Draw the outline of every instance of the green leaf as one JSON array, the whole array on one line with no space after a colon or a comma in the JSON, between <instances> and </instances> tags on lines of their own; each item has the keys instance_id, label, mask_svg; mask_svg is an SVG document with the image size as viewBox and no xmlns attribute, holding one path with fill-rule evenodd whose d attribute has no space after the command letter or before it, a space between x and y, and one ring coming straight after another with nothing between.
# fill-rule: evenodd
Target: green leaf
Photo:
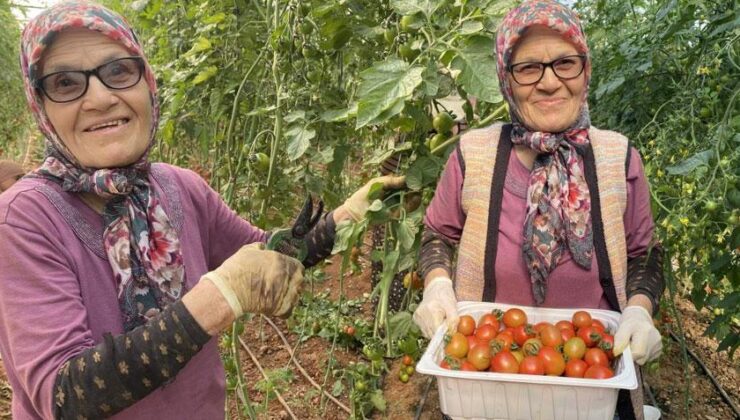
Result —
<instances>
[{"instance_id":1,"label":"green leaf","mask_svg":"<svg viewBox=\"0 0 740 420\"><path fill-rule=\"evenodd\" d=\"M343 220L336 226L335 235L335 240L334 245L332 250L332 254L337 254L342 252L348 249L348 245L352 237L354 230L354 223L348 220Z\"/></svg>"},{"instance_id":2,"label":"green leaf","mask_svg":"<svg viewBox=\"0 0 740 420\"><path fill-rule=\"evenodd\" d=\"M356 115L357 111L357 104L355 103L348 108L339 109L333 110L327 110L321 114L320 119L325 122L341 122L345 121L352 116Z\"/></svg>"},{"instance_id":3,"label":"green leaf","mask_svg":"<svg viewBox=\"0 0 740 420\"><path fill-rule=\"evenodd\" d=\"M297 110L291 112L283 117L284 121L289 122L287 123L292 123L296 121L301 120L305 121L306 117L306 115L305 111L301 110Z\"/></svg>"},{"instance_id":4,"label":"green leaf","mask_svg":"<svg viewBox=\"0 0 740 420\"><path fill-rule=\"evenodd\" d=\"M211 49L211 43L209 39L204 37L199 37L193 44L192 48L186 53L188 55L204 51Z\"/></svg>"},{"instance_id":5,"label":"green leaf","mask_svg":"<svg viewBox=\"0 0 740 420\"><path fill-rule=\"evenodd\" d=\"M401 311L403 312L398 312L389 318L390 329L391 333L391 340L397 340L398 338L407 336L412 328L413 322L411 313L406 311Z\"/></svg>"},{"instance_id":6,"label":"green leaf","mask_svg":"<svg viewBox=\"0 0 740 420\"><path fill-rule=\"evenodd\" d=\"M215 66L209 66L198 74L193 80L192 84L197 85L204 82L208 80L218 73L218 68Z\"/></svg>"},{"instance_id":7,"label":"green leaf","mask_svg":"<svg viewBox=\"0 0 740 420\"><path fill-rule=\"evenodd\" d=\"M404 250L411 250L413 247L415 241L415 237L419 229L419 226L415 224L413 220L407 218L403 220L403 222L398 225L398 229L397 231L399 243Z\"/></svg>"},{"instance_id":8,"label":"green leaf","mask_svg":"<svg viewBox=\"0 0 740 420\"><path fill-rule=\"evenodd\" d=\"M414 190L419 190L426 184L436 181L438 172L441 168L441 165L430 158L426 157L423 157L414 162L414 164L409 169L407 173L406 183L409 189Z\"/></svg>"},{"instance_id":9,"label":"green leaf","mask_svg":"<svg viewBox=\"0 0 740 420\"><path fill-rule=\"evenodd\" d=\"M332 394L335 398L339 396L343 393L344 389L344 385L341 379L337 379L339 380L336 380L332 388Z\"/></svg>"},{"instance_id":10,"label":"green leaf","mask_svg":"<svg viewBox=\"0 0 740 420\"><path fill-rule=\"evenodd\" d=\"M359 96L356 128L361 128L367 125L382 122L399 113L403 110L405 100L409 99L415 90L422 82L422 74L424 70L422 67L411 67L402 60L391 59L384 62L377 63L360 74L362 81L357 92Z\"/></svg>"},{"instance_id":11,"label":"green leaf","mask_svg":"<svg viewBox=\"0 0 740 420\"><path fill-rule=\"evenodd\" d=\"M288 143L286 152L289 160L295 160L303 155L310 145L310 141L316 136L316 131L308 126L296 125L289 129L285 134L288 139Z\"/></svg>"},{"instance_id":12,"label":"green leaf","mask_svg":"<svg viewBox=\"0 0 740 420\"><path fill-rule=\"evenodd\" d=\"M460 71L456 78L468 93L476 96L479 100L492 103L498 102L502 100L498 85L496 71L496 62L493 56L494 44L492 39L482 36L474 36L468 40L463 48L459 50L457 55L453 60L451 64L453 68Z\"/></svg>"},{"instance_id":13,"label":"green leaf","mask_svg":"<svg viewBox=\"0 0 740 420\"><path fill-rule=\"evenodd\" d=\"M432 16L436 11L444 2L444 0L391 0L391 6L399 15L412 15L418 13L422 13L428 17Z\"/></svg>"},{"instance_id":14,"label":"green leaf","mask_svg":"<svg viewBox=\"0 0 740 420\"><path fill-rule=\"evenodd\" d=\"M701 152L699 152L676 165L670 166L665 169L670 175L686 175L698 167L704 165L708 164L709 161L713 154L713 150L709 149Z\"/></svg>"},{"instance_id":15,"label":"green leaf","mask_svg":"<svg viewBox=\"0 0 740 420\"><path fill-rule=\"evenodd\" d=\"M370 395L370 399L374 407L378 410L382 412L386 412L386 400L384 399L382 390L377 389Z\"/></svg>"},{"instance_id":16,"label":"green leaf","mask_svg":"<svg viewBox=\"0 0 740 420\"><path fill-rule=\"evenodd\" d=\"M435 97L439 90L439 85L440 83L439 76L435 62L431 59L428 64L423 73L423 90L425 95L428 96Z\"/></svg>"},{"instance_id":17,"label":"green leaf","mask_svg":"<svg viewBox=\"0 0 740 420\"><path fill-rule=\"evenodd\" d=\"M342 19L330 19L321 27L320 32L323 38L322 42L320 44L321 47L326 50L332 49L337 50L341 49L350 39L352 35L352 30Z\"/></svg>"},{"instance_id":18,"label":"green leaf","mask_svg":"<svg viewBox=\"0 0 740 420\"><path fill-rule=\"evenodd\" d=\"M202 21L207 24L216 24L221 22L226 18L226 14L224 12L220 12L213 15L209 16Z\"/></svg>"},{"instance_id":19,"label":"green leaf","mask_svg":"<svg viewBox=\"0 0 740 420\"><path fill-rule=\"evenodd\" d=\"M468 35L480 32L485 28L482 23L478 21L466 21L461 28L460 33L464 35Z\"/></svg>"},{"instance_id":20,"label":"green leaf","mask_svg":"<svg viewBox=\"0 0 740 420\"><path fill-rule=\"evenodd\" d=\"M383 207L383 203L381 200L377 199L373 201L368 208L368 211L375 212L376 212L382 209Z\"/></svg>"}]
</instances>

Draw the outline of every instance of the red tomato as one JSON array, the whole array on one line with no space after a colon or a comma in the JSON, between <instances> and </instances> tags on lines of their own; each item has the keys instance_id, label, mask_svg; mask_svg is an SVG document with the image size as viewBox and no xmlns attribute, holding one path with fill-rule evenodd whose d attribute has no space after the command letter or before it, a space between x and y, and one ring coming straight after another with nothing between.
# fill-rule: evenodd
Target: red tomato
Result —
<instances>
[{"instance_id":1,"label":"red tomato","mask_svg":"<svg viewBox=\"0 0 740 420\"><path fill-rule=\"evenodd\" d=\"M577 334L583 340L587 347L593 347L598 344L601 339L602 335L597 329L591 326L586 326L588 327L583 327L578 329Z\"/></svg>"},{"instance_id":2,"label":"red tomato","mask_svg":"<svg viewBox=\"0 0 740 420\"><path fill-rule=\"evenodd\" d=\"M493 372L504 373L518 373L520 364L515 355L508 351L501 351L492 358L491 363L489 370Z\"/></svg>"},{"instance_id":3,"label":"red tomato","mask_svg":"<svg viewBox=\"0 0 740 420\"><path fill-rule=\"evenodd\" d=\"M552 324L548 322L544 321L542 321L534 325L534 330L538 333L540 333L542 329L546 327L547 326L552 326Z\"/></svg>"},{"instance_id":4,"label":"red tomato","mask_svg":"<svg viewBox=\"0 0 740 420\"><path fill-rule=\"evenodd\" d=\"M519 373L523 374L538 375L545 375L545 368L544 364L541 359L536 356L526 356L522 361L519 366Z\"/></svg>"},{"instance_id":5,"label":"red tomato","mask_svg":"<svg viewBox=\"0 0 740 420\"><path fill-rule=\"evenodd\" d=\"M565 370L565 377L583 378L586 371L589 367L585 361L578 359L571 359L566 363Z\"/></svg>"},{"instance_id":6,"label":"red tomato","mask_svg":"<svg viewBox=\"0 0 740 420\"><path fill-rule=\"evenodd\" d=\"M585 351L584 359L590 366L599 365L603 366L608 367L609 362L608 357L604 351L598 348L590 348Z\"/></svg>"},{"instance_id":7,"label":"red tomato","mask_svg":"<svg viewBox=\"0 0 740 420\"><path fill-rule=\"evenodd\" d=\"M575 328L571 322L567 320L560 320L554 325L559 329L570 329L574 331L575 331Z\"/></svg>"},{"instance_id":8,"label":"red tomato","mask_svg":"<svg viewBox=\"0 0 740 420\"><path fill-rule=\"evenodd\" d=\"M556 327L552 325L545 325L539 332L541 340L544 346L556 347L563 344L564 341L560 330Z\"/></svg>"},{"instance_id":9,"label":"red tomato","mask_svg":"<svg viewBox=\"0 0 740 420\"><path fill-rule=\"evenodd\" d=\"M451 370L459 370L460 368L461 363L460 359L457 358L452 356L445 356L440 363L440 367Z\"/></svg>"},{"instance_id":10,"label":"red tomato","mask_svg":"<svg viewBox=\"0 0 740 420\"><path fill-rule=\"evenodd\" d=\"M524 324L518 326L514 328L514 334L513 332L514 341L518 344L516 345L523 346L524 342L531 338L535 337L536 333L530 324Z\"/></svg>"},{"instance_id":11,"label":"red tomato","mask_svg":"<svg viewBox=\"0 0 740 420\"><path fill-rule=\"evenodd\" d=\"M457 330L459 332L466 336L473 334L476 326L475 321L473 317L469 315L462 315L459 319Z\"/></svg>"},{"instance_id":12,"label":"red tomato","mask_svg":"<svg viewBox=\"0 0 740 420\"><path fill-rule=\"evenodd\" d=\"M570 360L577 359L581 359L584 357L586 350L586 346L584 341L579 337L573 337L564 343L563 348L563 352L566 357Z\"/></svg>"},{"instance_id":13,"label":"red tomato","mask_svg":"<svg viewBox=\"0 0 740 420\"><path fill-rule=\"evenodd\" d=\"M498 332L499 328L500 325L499 320L493 313L487 313L483 315L480 317L478 324L479 327L483 325L491 325L496 332Z\"/></svg>"},{"instance_id":14,"label":"red tomato","mask_svg":"<svg viewBox=\"0 0 740 420\"><path fill-rule=\"evenodd\" d=\"M489 341L496 337L497 332L494 326L487 324L479 325L475 332L475 336L481 341Z\"/></svg>"},{"instance_id":15,"label":"red tomato","mask_svg":"<svg viewBox=\"0 0 740 420\"><path fill-rule=\"evenodd\" d=\"M522 310L518 308L511 308L506 311L503 316L503 322L505 326L514 328L527 323L527 318L526 313Z\"/></svg>"},{"instance_id":16,"label":"red tomato","mask_svg":"<svg viewBox=\"0 0 740 420\"><path fill-rule=\"evenodd\" d=\"M609 367L600 365L593 365L586 370L584 374L584 378L595 379L607 379L613 377L614 373Z\"/></svg>"},{"instance_id":17,"label":"red tomato","mask_svg":"<svg viewBox=\"0 0 740 420\"><path fill-rule=\"evenodd\" d=\"M511 350L511 347L513 343L513 338L510 333L502 332L497 335L490 343L490 346L492 354L495 354L501 351L507 351Z\"/></svg>"},{"instance_id":18,"label":"red tomato","mask_svg":"<svg viewBox=\"0 0 740 420\"><path fill-rule=\"evenodd\" d=\"M491 356L489 348L485 346L478 346L468 351L467 359L478 371L482 371L488 369L490 365L491 361Z\"/></svg>"},{"instance_id":19,"label":"red tomato","mask_svg":"<svg viewBox=\"0 0 740 420\"><path fill-rule=\"evenodd\" d=\"M524 354L533 356L538 354L540 350L543 346L542 340L536 338L529 339L521 346Z\"/></svg>"},{"instance_id":20,"label":"red tomato","mask_svg":"<svg viewBox=\"0 0 740 420\"><path fill-rule=\"evenodd\" d=\"M445 348L445 354L460 358L464 358L468 351L468 342L466 337L460 333L457 332L453 334Z\"/></svg>"},{"instance_id":21,"label":"red tomato","mask_svg":"<svg viewBox=\"0 0 740 420\"><path fill-rule=\"evenodd\" d=\"M576 330L584 327L591 326L592 322L592 318L589 312L583 311L576 311L573 315L572 322Z\"/></svg>"},{"instance_id":22,"label":"red tomato","mask_svg":"<svg viewBox=\"0 0 740 420\"><path fill-rule=\"evenodd\" d=\"M560 352L551 347L543 347L539 352L537 356L543 362L545 370L545 374L551 376L558 376L562 375L565 369L565 360Z\"/></svg>"},{"instance_id":23,"label":"red tomato","mask_svg":"<svg viewBox=\"0 0 740 420\"><path fill-rule=\"evenodd\" d=\"M607 355L610 360L614 359L613 349L614 345L614 338L612 335L605 333L602 337L600 343L599 341L598 347L602 349Z\"/></svg>"},{"instance_id":24,"label":"red tomato","mask_svg":"<svg viewBox=\"0 0 740 420\"><path fill-rule=\"evenodd\" d=\"M405 355L404 355L402 359L402 363L406 366L409 366L414 364L414 358L407 354Z\"/></svg>"},{"instance_id":25,"label":"red tomato","mask_svg":"<svg viewBox=\"0 0 740 420\"><path fill-rule=\"evenodd\" d=\"M561 337L563 342L566 342L571 338L575 336L575 331L572 329L560 329Z\"/></svg>"},{"instance_id":26,"label":"red tomato","mask_svg":"<svg viewBox=\"0 0 740 420\"><path fill-rule=\"evenodd\" d=\"M467 360L463 360L460 366L460 370L465 371L477 371L477 370L473 364L469 361Z\"/></svg>"},{"instance_id":27,"label":"red tomato","mask_svg":"<svg viewBox=\"0 0 740 420\"><path fill-rule=\"evenodd\" d=\"M596 319L592 319L592 327L597 329L598 330L602 333L605 333L606 329L604 325L600 320Z\"/></svg>"},{"instance_id":28,"label":"red tomato","mask_svg":"<svg viewBox=\"0 0 740 420\"><path fill-rule=\"evenodd\" d=\"M467 335L466 338L468 342L468 351L472 350L474 347L480 344L480 340L474 335Z\"/></svg>"}]
</instances>

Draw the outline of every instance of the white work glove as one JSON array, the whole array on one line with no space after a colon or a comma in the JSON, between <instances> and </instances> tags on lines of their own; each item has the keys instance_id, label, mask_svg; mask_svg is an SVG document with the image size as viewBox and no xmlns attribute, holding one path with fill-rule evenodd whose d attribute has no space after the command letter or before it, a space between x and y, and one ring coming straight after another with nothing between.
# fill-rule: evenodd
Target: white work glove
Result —
<instances>
[{"instance_id":1,"label":"white work glove","mask_svg":"<svg viewBox=\"0 0 740 420\"><path fill-rule=\"evenodd\" d=\"M641 365L656 358L660 355L662 348L661 337L659 331L655 328L652 317L646 309L640 306L635 305L633 306L627 306L622 312L619 326L614 337L614 347L613 352L616 357L623 352L628 345L629 345L635 362Z\"/></svg>"},{"instance_id":2,"label":"white work glove","mask_svg":"<svg viewBox=\"0 0 740 420\"><path fill-rule=\"evenodd\" d=\"M344 202L343 206L353 219L357 222L363 220L371 203L371 201L368 196L373 185L377 184L381 184L384 191L402 188L405 184L405 176L396 176L389 175L375 178L369 181L362 187L354 193Z\"/></svg>"},{"instance_id":3,"label":"white work glove","mask_svg":"<svg viewBox=\"0 0 740 420\"><path fill-rule=\"evenodd\" d=\"M228 303L237 318L246 313L259 313L267 315L287 316L298 298L303 276L304 267L298 260L271 250L264 250L264 243L253 243L242 248L226 260L216 269L203 275L201 280L208 279L218 288Z\"/></svg>"},{"instance_id":4,"label":"white work glove","mask_svg":"<svg viewBox=\"0 0 740 420\"><path fill-rule=\"evenodd\" d=\"M425 337L431 338L439 327L443 322L447 325L448 333L456 330L459 319L456 307L457 302L452 284L452 280L446 277L435 277L425 286L423 294L423 299L413 315L414 322L418 325Z\"/></svg>"}]
</instances>

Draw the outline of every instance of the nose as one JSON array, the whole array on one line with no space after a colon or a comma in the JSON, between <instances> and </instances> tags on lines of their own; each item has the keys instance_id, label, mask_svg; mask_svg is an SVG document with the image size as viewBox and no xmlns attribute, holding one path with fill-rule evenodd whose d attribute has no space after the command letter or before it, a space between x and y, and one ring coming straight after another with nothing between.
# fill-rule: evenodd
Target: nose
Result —
<instances>
[{"instance_id":1,"label":"nose","mask_svg":"<svg viewBox=\"0 0 740 420\"><path fill-rule=\"evenodd\" d=\"M554 71L550 65L544 69L544 73L541 79L536 85L537 88L541 90L550 91L557 90L563 82L555 75Z\"/></svg>"},{"instance_id":2,"label":"nose","mask_svg":"<svg viewBox=\"0 0 740 420\"><path fill-rule=\"evenodd\" d=\"M82 99L82 110L91 110L104 111L115 105L119 102L118 96L110 89L101 82L96 75L90 75L88 82L88 88Z\"/></svg>"}]
</instances>

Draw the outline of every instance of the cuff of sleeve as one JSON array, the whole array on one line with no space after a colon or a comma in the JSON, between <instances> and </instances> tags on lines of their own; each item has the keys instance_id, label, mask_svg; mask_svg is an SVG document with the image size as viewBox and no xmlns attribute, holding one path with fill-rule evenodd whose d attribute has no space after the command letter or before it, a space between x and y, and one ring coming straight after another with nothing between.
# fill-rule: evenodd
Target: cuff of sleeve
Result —
<instances>
[{"instance_id":1,"label":"cuff of sleeve","mask_svg":"<svg viewBox=\"0 0 740 420\"><path fill-rule=\"evenodd\" d=\"M200 347L204 346L212 337L198 324L181 300L177 300L172 306L173 313L178 317L183 328L193 341L194 343Z\"/></svg>"},{"instance_id":2,"label":"cuff of sleeve","mask_svg":"<svg viewBox=\"0 0 740 420\"><path fill-rule=\"evenodd\" d=\"M657 297L655 297L651 291L645 288L637 288L627 297L628 301L632 296L639 295L643 295L647 297L650 301L652 305L652 311L651 315L652 317L656 316L659 310L659 301Z\"/></svg>"},{"instance_id":3,"label":"cuff of sleeve","mask_svg":"<svg viewBox=\"0 0 740 420\"><path fill-rule=\"evenodd\" d=\"M226 300L237 318L241 317L244 313L241 303L231 288L226 283L224 279L220 275L213 271L211 271L202 277L209 279L218 289Z\"/></svg>"}]
</instances>

